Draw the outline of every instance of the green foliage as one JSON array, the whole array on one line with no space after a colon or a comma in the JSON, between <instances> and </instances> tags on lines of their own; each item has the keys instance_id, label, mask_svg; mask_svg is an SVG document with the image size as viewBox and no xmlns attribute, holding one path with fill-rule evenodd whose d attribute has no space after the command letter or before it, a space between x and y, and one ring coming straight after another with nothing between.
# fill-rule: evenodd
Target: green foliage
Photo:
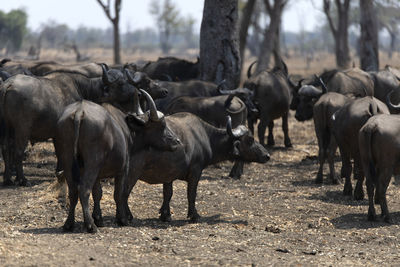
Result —
<instances>
[{"instance_id":1,"label":"green foliage","mask_svg":"<svg viewBox=\"0 0 400 267\"><path fill-rule=\"evenodd\" d=\"M13 52L18 51L21 47L24 36L27 31L26 24L27 26L27 15L25 11L20 9L16 9L18 10L13 10L7 13L0 11L0 48L6 47L8 52Z\"/></svg>"}]
</instances>

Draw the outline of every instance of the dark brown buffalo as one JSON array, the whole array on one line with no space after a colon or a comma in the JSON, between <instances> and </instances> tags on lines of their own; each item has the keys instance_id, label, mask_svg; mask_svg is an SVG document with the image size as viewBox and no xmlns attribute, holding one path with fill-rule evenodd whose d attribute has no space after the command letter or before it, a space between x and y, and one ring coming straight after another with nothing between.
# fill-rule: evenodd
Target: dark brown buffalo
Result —
<instances>
[{"instance_id":1,"label":"dark brown buffalo","mask_svg":"<svg viewBox=\"0 0 400 267\"><path fill-rule=\"evenodd\" d=\"M0 92L0 107L5 125L5 133L3 150L7 151L5 158L4 184L12 184L11 177L11 160L15 160L17 175L16 182L22 185L28 183L23 173L22 163L24 151L28 141L35 142L44 141L50 138L54 138L56 134L56 127L57 121L66 106L76 101L85 99L97 102L107 102L127 106L135 89L120 71L114 70L106 71L104 67L103 77L97 78L90 78L78 73L56 73L50 74L45 77L34 77L23 75L17 75L10 78L1 85Z\"/></svg>"},{"instance_id":2,"label":"dark brown buffalo","mask_svg":"<svg viewBox=\"0 0 400 267\"><path fill-rule=\"evenodd\" d=\"M337 184L338 180L335 174L334 163L334 159L335 153L337 149L337 144L332 132L333 130L332 122L331 118L333 114L347 103L351 99L346 96L338 93L333 92L329 92L322 95L315 104L313 108L313 115L315 130L318 142L318 152L319 168L315 182L318 183L323 183L323 167L326 157L328 161L330 172L330 178L333 184Z\"/></svg>"},{"instance_id":3,"label":"dark brown buffalo","mask_svg":"<svg viewBox=\"0 0 400 267\"><path fill-rule=\"evenodd\" d=\"M265 70L255 75L251 76L251 68L254 63L248 68L248 80L244 83L244 87L253 91L254 95L252 99L258 111L257 116L249 116L248 124L251 131L254 132L253 125L255 122L254 118L259 118L260 122L258 125L258 135L260 143L264 146L264 138L267 125L269 130L268 137L268 145L272 147L275 143L273 134L274 120L282 117L282 129L284 133L284 143L287 148L292 146L288 131L288 114L293 95L294 86L290 81L288 75L288 70L286 65L282 60L271 70Z\"/></svg>"},{"instance_id":4,"label":"dark brown buffalo","mask_svg":"<svg viewBox=\"0 0 400 267\"><path fill-rule=\"evenodd\" d=\"M196 115L207 122L216 127L221 128L225 127L227 120L227 116L230 116L232 120L232 127L236 127L240 125L245 125L247 118L247 109L245 104L237 97L232 94L230 95L225 95L210 97L191 97L185 96L174 99L167 108L166 114L172 114L180 112L189 112ZM236 161L229 175L231 178L239 179L243 173L243 162Z\"/></svg>"},{"instance_id":5,"label":"dark brown buffalo","mask_svg":"<svg viewBox=\"0 0 400 267\"><path fill-rule=\"evenodd\" d=\"M297 120L302 121L311 119L313 116L313 106L320 96L327 92L336 92L353 98L357 97L372 96L374 95L374 83L371 76L367 73L357 68L353 68L342 71L336 70L327 71L323 73L313 81L301 87L295 94L295 99L292 100L297 103L295 116ZM323 88L319 90L316 86L320 86Z\"/></svg>"},{"instance_id":6,"label":"dark brown buffalo","mask_svg":"<svg viewBox=\"0 0 400 267\"><path fill-rule=\"evenodd\" d=\"M155 79L167 81L180 81L195 79L199 78L199 59L195 62L191 62L186 60L173 57L161 57L156 61L151 61L146 64L139 70L148 74L150 78Z\"/></svg>"},{"instance_id":7,"label":"dark brown buffalo","mask_svg":"<svg viewBox=\"0 0 400 267\"><path fill-rule=\"evenodd\" d=\"M350 176L351 178L352 166L351 159L354 159L353 175L357 182L354 192L354 197L356 200L360 200L364 198L364 194L362 186L364 178L364 174L362 168L360 156L360 152L358 138L360 129L367 121L370 117L380 114L389 114L388 107L382 102L376 98L368 96L368 97L359 98L349 102L336 112L334 114L332 118L332 124L333 134L339 147L342 162L341 177L345 177L344 195L352 195L352 186Z\"/></svg>"},{"instance_id":8,"label":"dark brown buffalo","mask_svg":"<svg viewBox=\"0 0 400 267\"><path fill-rule=\"evenodd\" d=\"M82 206L85 227L88 232L97 232L97 226L103 226L103 219L101 214L100 203L102 193L100 179L105 178L115 177L115 186L114 197L117 207L117 222L126 222L128 218L120 217L125 214L119 212L122 206L120 200L124 182L128 175L135 170L129 169L133 154L152 148L163 150L174 150L179 143L178 139L168 127L162 114L156 111L154 103L148 94L142 91L148 101L150 109L146 114L139 112L127 115L108 104L99 105L92 102L83 100L67 106L57 124L57 136L56 140L57 154L63 164L64 174L68 184L70 205L69 214L64 226L64 231L71 231L74 227L75 208L79 197ZM93 215L90 217L89 206L89 200L90 192L92 192L94 201ZM130 132L125 120L129 121L131 128ZM130 134L133 128L135 134Z\"/></svg>"},{"instance_id":9,"label":"dark brown buffalo","mask_svg":"<svg viewBox=\"0 0 400 267\"><path fill-rule=\"evenodd\" d=\"M187 189L188 205L188 216L192 222L197 221L200 217L195 207L197 188L202 172L208 165L217 163L226 160L240 160L248 162L258 162L263 163L269 160L269 155L265 148L255 141L246 127L242 126L232 129L231 124L231 120L229 118L226 130L214 127L193 114L187 113L177 113L166 117L166 121L171 130L177 135L182 142L174 152L157 152L148 150L134 155L133 164L134 176L130 176L124 191L125 196L124 199L125 209L129 216L128 197L133 187L139 179L151 184L163 184L163 190L164 200L160 212L160 219L163 221L171 221L170 202L172 195L172 184L174 180L178 179L187 181L188 185Z\"/></svg>"},{"instance_id":10,"label":"dark brown buffalo","mask_svg":"<svg viewBox=\"0 0 400 267\"><path fill-rule=\"evenodd\" d=\"M359 131L359 142L361 161L364 173L365 173L369 206L368 213L368 220L372 221L377 219L374 204L374 191L375 193L375 203L380 204L383 220L391 224L392 220L388 210L386 195L386 191L390 182L392 175L396 175L400 174L400 115L391 115L384 114L371 117Z\"/></svg>"}]
</instances>

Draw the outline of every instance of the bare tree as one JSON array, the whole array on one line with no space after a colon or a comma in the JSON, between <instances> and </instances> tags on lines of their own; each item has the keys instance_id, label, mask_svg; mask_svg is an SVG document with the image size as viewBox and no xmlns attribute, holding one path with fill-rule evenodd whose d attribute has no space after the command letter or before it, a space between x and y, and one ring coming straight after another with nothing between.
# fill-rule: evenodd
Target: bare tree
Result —
<instances>
[{"instance_id":1,"label":"bare tree","mask_svg":"<svg viewBox=\"0 0 400 267\"><path fill-rule=\"evenodd\" d=\"M156 19L157 26L159 31L160 45L161 49L164 54L167 54L171 48L170 42L170 38L171 34L178 32L179 28L182 23L182 19L179 13L179 11L173 3L169 0L164 0L164 4L161 6L158 0L153 0L150 5L150 12Z\"/></svg>"},{"instance_id":2,"label":"bare tree","mask_svg":"<svg viewBox=\"0 0 400 267\"><path fill-rule=\"evenodd\" d=\"M256 0L247 0L247 1L243 8L242 14L240 20L239 41L239 47L241 62L241 68L242 68L244 60L244 53L246 45L246 41L248 34L248 30L251 20L252 15Z\"/></svg>"},{"instance_id":3,"label":"bare tree","mask_svg":"<svg viewBox=\"0 0 400 267\"><path fill-rule=\"evenodd\" d=\"M393 3L387 0L382 0L380 1L375 1L378 17L378 31L383 28L386 29L389 34L390 42L388 50L388 54L389 58L392 58L392 54L395 49L396 41L399 33L400 13L400 2Z\"/></svg>"},{"instance_id":4,"label":"bare tree","mask_svg":"<svg viewBox=\"0 0 400 267\"><path fill-rule=\"evenodd\" d=\"M122 0L115 0L114 5L114 17L112 17L111 12L111 5L110 0L107 0L107 4L103 3L103 1L102 0L98 0L96 1L100 4L109 20L110 20L113 26L114 44L114 64L121 64L120 47L119 21L120 16L121 4Z\"/></svg>"},{"instance_id":5,"label":"bare tree","mask_svg":"<svg viewBox=\"0 0 400 267\"><path fill-rule=\"evenodd\" d=\"M268 0L264 0L264 4L267 12L270 18L269 26L265 28L264 34L264 38L261 44L260 53L258 58L258 62L256 72L260 72L268 67L272 51L274 50L280 56L280 49L279 44L281 21L282 13L284 8L289 0L273 0L273 4Z\"/></svg>"},{"instance_id":6,"label":"bare tree","mask_svg":"<svg viewBox=\"0 0 400 267\"><path fill-rule=\"evenodd\" d=\"M239 51L237 23L238 19L238 0L205 0L204 5L200 36L200 75L202 80L211 81L218 83L225 79L227 87L233 88L238 86L240 79L240 55Z\"/></svg>"},{"instance_id":7,"label":"bare tree","mask_svg":"<svg viewBox=\"0 0 400 267\"><path fill-rule=\"evenodd\" d=\"M337 12L337 21L336 26L333 20L331 14L331 0L323 0L324 12L328 20L330 28L332 32L335 42L336 63L339 68L348 68L350 65L350 56L348 40L349 12L350 4L350 0L335 0ZM360 0L361 4L362 0Z\"/></svg>"},{"instance_id":8,"label":"bare tree","mask_svg":"<svg viewBox=\"0 0 400 267\"><path fill-rule=\"evenodd\" d=\"M368 71L377 71L379 68L379 59L378 36L378 32L377 17L376 10L374 6L373 0L360 0L360 24L361 28L360 45L360 60L362 69Z\"/></svg>"}]
</instances>

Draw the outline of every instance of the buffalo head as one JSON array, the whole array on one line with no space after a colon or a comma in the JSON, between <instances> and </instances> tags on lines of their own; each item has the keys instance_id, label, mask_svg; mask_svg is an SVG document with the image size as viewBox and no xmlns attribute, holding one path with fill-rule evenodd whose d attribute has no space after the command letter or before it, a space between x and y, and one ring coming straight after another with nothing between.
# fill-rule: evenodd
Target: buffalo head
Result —
<instances>
[{"instance_id":1,"label":"buffalo head","mask_svg":"<svg viewBox=\"0 0 400 267\"><path fill-rule=\"evenodd\" d=\"M157 82L149 78L149 77L146 73L142 72L135 72L132 76L130 72L131 71L125 70L125 73L130 83L138 88L144 89L146 91L155 99L159 98L163 98L167 96L168 92L169 91L165 88L161 87Z\"/></svg>"},{"instance_id":2,"label":"buffalo head","mask_svg":"<svg viewBox=\"0 0 400 267\"><path fill-rule=\"evenodd\" d=\"M253 136L251 135L249 130L245 126L241 125L232 130L232 126L231 117L227 115L227 132L229 136L233 139L233 154L236 159L248 162L256 162L263 163L267 162L270 158L268 151L259 143L255 141Z\"/></svg>"},{"instance_id":3,"label":"buffalo head","mask_svg":"<svg viewBox=\"0 0 400 267\"><path fill-rule=\"evenodd\" d=\"M157 110L154 101L146 91L140 89L141 94L145 97L149 110L143 113L140 107L139 100L136 93L135 100L136 109L135 113L131 113L126 116L126 120L128 127L134 132L135 140L136 138L135 145L146 145L161 150L174 151L181 143L179 139L173 131L167 126L163 113Z\"/></svg>"}]
</instances>

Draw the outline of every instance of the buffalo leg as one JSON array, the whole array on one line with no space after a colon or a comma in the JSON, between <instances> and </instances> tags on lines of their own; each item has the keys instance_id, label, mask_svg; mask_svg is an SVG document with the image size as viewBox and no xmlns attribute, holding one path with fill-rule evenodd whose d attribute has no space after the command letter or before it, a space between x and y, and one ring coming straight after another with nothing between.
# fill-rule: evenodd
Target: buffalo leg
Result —
<instances>
[{"instance_id":1,"label":"buffalo leg","mask_svg":"<svg viewBox=\"0 0 400 267\"><path fill-rule=\"evenodd\" d=\"M371 177L367 177L366 179L366 183L368 198L369 205L368 214L368 219L369 221L373 221L376 220L376 213L374 205L374 185L372 180Z\"/></svg>"},{"instance_id":2,"label":"buffalo leg","mask_svg":"<svg viewBox=\"0 0 400 267\"><path fill-rule=\"evenodd\" d=\"M285 147L292 147L292 145L291 141L289 137L288 124L288 113L285 113L282 117L282 128L284 135L284 141Z\"/></svg>"},{"instance_id":3,"label":"buffalo leg","mask_svg":"<svg viewBox=\"0 0 400 267\"><path fill-rule=\"evenodd\" d=\"M267 121L266 121L262 119L261 119L258 125L258 135L259 141L261 145L265 146L264 140L265 136L265 133L267 125Z\"/></svg>"},{"instance_id":4,"label":"buffalo leg","mask_svg":"<svg viewBox=\"0 0 400 267\"><path fill-rule=\"evenodd\" d=\"M344 195L352 195L352 186L350 178L351 178L352 166L349 154L341 146L340 148L340 152L342 160L341 177L343 177L345 178L345 182L344 189L343 191Z\"/></svg>"},{"instance_id":5,"label":"buffalo leg","mask_svg":"<svg viewBox=\"0 0 400 267\"><path fill-rule=\"evenodd\" d=\"M104 225L104 223L101 211L100 205L100 201L102 197L102 188L100 183L100 179L97 179L94 185L92 190L92 194L94 205L92 216L93 220L97 227L103 227Z\"/></svg>"},{"instance_id":6,"label":"buffalo leg","mask_svg":"<svg viewBox=\"0 0 400 267\"><path fill-rule=\"evenodd\" d=\"M172 182L168 183L164 183L163 186L163 202L159 212L160 212L160 220L164 222L169 222L171 221L170 202L171 199L173 194L173 187Z\"/></svg>"},{"instance_id":7,"label":"buffalo leg","mask_svg":"<svg viewBox=\"0 0 400 267\"><path fill-rule=\"evenodd\" d=\"M24 175L23 170L23 163L24 153L25 149L28 144L28 137L22 134L16 134L15 137L15 144L14 157L16 169L16 184L24 186L28 185L27 180Z\"/></svg>"},{"instance_id":8,"label":"buffalo leg","mask_svg":"<svg viewBox=\"0 0 400 267\"><path fill-rule=\"evenodd\" d=\"M116 220L119 225L124 226L128 225L128 220L133 220L133 216L129 208L128 202L129 196L139 177L129 177L127 178L120 178L116 179L114 195L114 198L117 204Z\"/></svg>"},{"instance_id":9,"label":"buffalo leg","mask_svg":"<svg viewBox=\"0 0 400 267\"><path fill-rule=\"evenodd\" d=\"M230 172L229 177L231 177L235 179L240 179L243 172L244 162L242 161L235 161L235 162Z\"/></svg>"},{"instance_id":10,"label":"buffalo leg","mask_svg":"<svg viewBox=\"0 0 400 267\"><path fill-rule=\"evenodd\" d=\"M13 155L12 151L14 146L14 142L12 142L12 140L8 130L6 130L5 136L4 143L2 146L2 151L4 163L5 167L3 177L3 185L6 186L13 185L12 178L11 180L12 174L12 161Z\"/></svg>"},{"instance_id":11,"label":"buffalo leg","mask_svg":"<svg viewBox=\"0 0 400 267\"><path fill-rule=\"evenodd\" d=\"M326 152L325 148L323 148L320 144L319 146L318 156L319 164L319 168L315 182L316 183L318 184L323 182L323 168L326 156Z\"/></svg>"},{"instance_id":12,"label":"buffalo leg","mask_svg":"<svg viewBox=\"0 0 400 267\"><path fill-rule=\"evenodd\" d=\"M274 122L275 121L271 120L268 125L268 140L267 145L270 146L274 146L275 144L273 132L274 124Z\"/></svg>"},{"instance_id":13,"label":"buffalo leg","mask_svg":"<svg viewBox=\"0 0 400 267\"><path fill-rule=\"evenodd\" d=\"M360 200L364 199L363 183L364 179L364 174L359 160L358 159L354 159L354 179L356 179L357 180L356 185L354 191L354 199L356 200Z\"/></svg>"},{"instance_id":14,"label":"buffalo leg","mask_svg":"<svg viewBox=\"0 0 400 267\"><path fill-rule=\"evenodd\" d=\"M254 134L254 124L255 124L257 120L252 117L250 115L247 117L248 127L252 134Z\"/></svg>"},{"instance_id":15,"label":"buffalo leg","mask_svg":"<svg viewBox=\"0 0 400 267\"><path fill-rule=\"evenodd\" d=\"M334 165L334 159L337 148L337 145L333 135L330 135L329 140L329 144L327 152L327 155L330 173L330 178L333 184L339 184L339 180L337 176L336 175Z\"/></svg>"},{"instance_id":16,"label":"buffalo leg","mask_svg":"<svg viewBox=\"0 0 400 267\"><path fill-rule=\"evenodd\" d=\"M63 230L66 231L73 231L75 223L75 210L78 200L78 189L76 184L72 181L68 181L68 193L70 205L69 210L68 216L66 222L64 223Z\"/></svg>"},{"instance_id":17,"label":"buffalo leg","mask_svg":"<svg viewBox=\"0 0 400 267\"><path fill-rule=\"evenodd\" d=\"M198 214L195 206L195 202L197 193L197 188L199 180L200 175L196 176L192 176L188 181L187 193L188 203L188 219L189 217L191 222L196 222L200 219L200 215Z\"/></svg>"},{"instance_id":18,"label":"buffalo leg","mask_svg":"<svg viewBox=\"0 0 400 267\"><path fill-rule=\"evenodd\" d=\"M391 172L387 169L383 169L385 170L382 170L378 178L378 183L380 183L380 187L377 187L377 192L375 192L379 195L379 199L381 208L381 216L383 217L384 221L388 223L392 223L392 220L388 210L387 202L386 197L386 193L391 177Z\"/></svg>"},{"instance_id":19,"label":"buffalo leg","mask_svg":"<svg viewBox=\"0 0 400 267\"><path fill-rule=\"evenodd\" d=\"M84 224L86 229L88 233L93 233L97 232L97 227L94 223L94 221L90 213L89 204L89 200L90 194L92 190L97 179L98 173L99 168L96 168L96 166L91 166L90 164L86 164L83 176L81 178L80 183L78 187L79 192L79 196L82 208L84 220Z\"/></svg>"}]
</instances>

